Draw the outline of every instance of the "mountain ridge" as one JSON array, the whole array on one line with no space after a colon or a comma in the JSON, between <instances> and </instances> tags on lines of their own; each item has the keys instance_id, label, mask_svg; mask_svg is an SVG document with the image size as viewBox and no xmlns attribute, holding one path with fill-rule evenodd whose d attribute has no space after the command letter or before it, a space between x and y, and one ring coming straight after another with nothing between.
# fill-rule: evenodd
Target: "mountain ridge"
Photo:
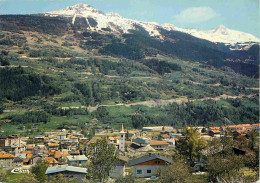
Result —
<instances>
[{"instance_id":1,"label":"mountain ridge","mask_svg":"<svg viewBox=\"0 0 260 183\"><path fill-rule=\"evenodd\" d=\"M97 25L88 27L92 30L101 31L105 29L110 29L110 32L122 33L129 33L132 29L136 30L135 25L141 26L148 32L150 36L156 37L160 39L164 38L159 29L161 28L169 31L173 30L183 32L199 38L204 39L216 43L224 43L233 47L230 49L237 50L242 49L246 50L250 48L254 44L260 42L260 39L251 34L246 33L239 31L226 28L224 25L220 25L218 28L207 30L191 29L179 28L171 24L161 24L154 22L146 22L128 19L123 17L119 14L114 12L106 13L96 9L89 5L85 4L79 4L67 7L61 10L44 13L45 16L58 16L73 17L73 21L77 17L84 17L88 21L89 18L92 18L96 21Z\"/></svg>"}]
</instances>

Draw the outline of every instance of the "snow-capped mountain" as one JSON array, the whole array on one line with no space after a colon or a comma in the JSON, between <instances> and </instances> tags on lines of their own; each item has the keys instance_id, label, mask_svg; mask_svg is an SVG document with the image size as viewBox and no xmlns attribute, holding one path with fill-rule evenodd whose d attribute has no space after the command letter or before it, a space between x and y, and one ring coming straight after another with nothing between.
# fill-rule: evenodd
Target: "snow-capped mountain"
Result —
<instances>
[{"instance_id":1,"label":"snow-capped mountain","mask_svg":"<svg viewBox=\"0 0 260 183\"><path fill-rule=\"evenodd\" d=\"M224 43L228 45L232 46L232 49L248 49L252 44L260 42L260 39L250 34L234 30L229 29L221 25L218 28L209 30L187 29L179 28L173 25L169 24L165 24L161 25L157 23L146 22L142 22L124 18L117 13L105 13L90 6L85 4L78 4L73 6L67 7L61 10L45 13L45 16L58 16L73 17L72 22L73 24L77 17L81 17L86 18L87 23L90 24L89 29L97 31L103 31L108 30L115 33L129 33L130 30L137 29L137 27L141 27L148 32L151 36L155 36L159 38L163 39L163 35L161 35L160 30L161 29L180 31L202 39L208 40L212 42L219 43ZM96 22L96 25L91 25L91 20Z\"/></svg>"}]
</instances>

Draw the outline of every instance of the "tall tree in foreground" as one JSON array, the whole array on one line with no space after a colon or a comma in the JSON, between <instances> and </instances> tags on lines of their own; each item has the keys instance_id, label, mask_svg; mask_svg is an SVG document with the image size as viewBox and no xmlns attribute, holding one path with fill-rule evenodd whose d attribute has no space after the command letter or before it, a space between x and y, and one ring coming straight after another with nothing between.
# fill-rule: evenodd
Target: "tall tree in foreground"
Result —
<instances>
[{"instance_id":1,"label":"tall tree in foreground","mask_svg":"<svg viewBox=\"0 0 260 183\"><path fill-rule=\"evenodd\" d=\"M104 182L109 175L109 171L115 166L118 161L118 157L119 155L118 151L114 145L113 144L109 144L105 138L100 139L102 140L97 140L96 143L90 144L89 148L88 149L87 156L89 157L90 163L89 167L88 168L88 177L96 181L97 180L100 182Z\"/></svg>"},{"instance_id":2,"label":"tall tree in foreground","mask_svg":"<svg viewBox=\"0 0 260 183\"><path fill-rule=\"evenodd\" d=\"M184 137L179 138L178 142L176 144L176 148L182 156L186 157L190 164L191 167L195 161L200 159L199 158L202 156L202 151L206 146L205 140L201 138L199 133L198 133L197 129L191 126L186 126L186 127L183 133L184 135Z\"/></svg>"},{"instance_id":3,"label":"tall tree in foreground","mask_svg":"<svg viewBox=\"0 0 260 183\"><path fill-rule=\"evenodd\" d=\"M35 166L31 167L31 171L33 175L34 173L35 178L40 182L44 182L47 181L47 175L45 173L48 167L49 167L49 163L46 162L41 159L39 159L36 164Z\"/></svg>"},{"instance_id":4,"label":"tall tree in foreground","mask_svg":"<svg viewBox=\"0 0 260 183\"><path fill-rule=\"evenodd\" d=\"M186 183L191 182L191 174L189 170L189 167L185 164L183 160L179 159L177 161L177 158L174 162L173 160L173 164L172 164L166 168L162 168L157 170L157 174L160 178L160 182L164 183L168 183L177 182Z\"/></svg>"}]
</instances>

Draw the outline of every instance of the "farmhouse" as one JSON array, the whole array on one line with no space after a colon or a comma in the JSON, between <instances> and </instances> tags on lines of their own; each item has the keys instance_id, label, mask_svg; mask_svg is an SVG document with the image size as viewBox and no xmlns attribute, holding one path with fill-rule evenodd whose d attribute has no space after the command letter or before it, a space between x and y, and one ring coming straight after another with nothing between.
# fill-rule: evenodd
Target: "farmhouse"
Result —
<instances>
[{"instance_id":1,"label":"farmhouse","mask_svg":"<svg viewBox=\"0 0 260 183\"><path fill-rule=\"evenodd\" d=\"M165 157L155 154L148 154L150 155L143 156L139 158L135 159L129 161L129 165L132 166L133 166L133 174L137 177L149 177L154 176L156 169L162 168L172 163L173 162L169 159Z\"/></svg>"}]
</instances>

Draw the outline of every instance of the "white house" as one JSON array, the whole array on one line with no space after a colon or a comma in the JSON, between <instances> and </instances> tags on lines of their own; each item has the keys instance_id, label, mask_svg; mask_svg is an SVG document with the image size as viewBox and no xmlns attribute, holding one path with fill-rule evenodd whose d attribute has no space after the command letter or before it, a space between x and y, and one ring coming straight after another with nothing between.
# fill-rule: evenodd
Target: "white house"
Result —
<instances>
[{"instance_id":1,"label":"white house","mask_svg":"<svg viewBox=\"0 0 260 183\"><path fill-rule=\"evenodd\" d=\"M157 154L148 154L150 155L143 156L139 158L135 159L129 161L129 166L133 166L133 174L137 177L149 177L154 176L157 169L165 167L172 163L173 162L169 159L165 157L161 156Z\"/></svg>"}]
</instances>

